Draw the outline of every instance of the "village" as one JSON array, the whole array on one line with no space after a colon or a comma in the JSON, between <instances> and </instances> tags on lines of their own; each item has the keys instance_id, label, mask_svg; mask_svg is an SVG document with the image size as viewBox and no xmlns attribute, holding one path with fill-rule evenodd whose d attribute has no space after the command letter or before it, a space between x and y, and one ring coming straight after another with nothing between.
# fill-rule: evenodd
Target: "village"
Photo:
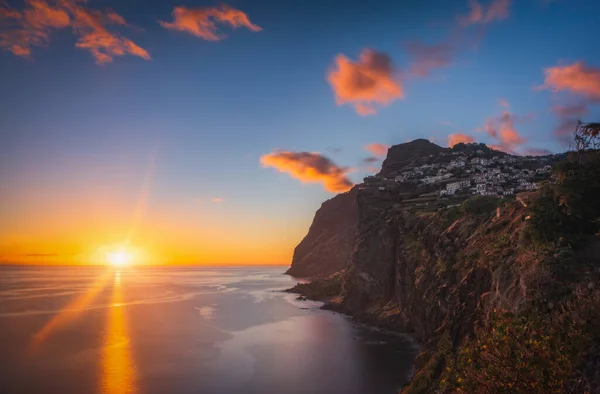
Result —
<instances>
[{"instance_id":1,"label":"village","mask_svg":"<svg viewBox=\"0 0 600 394\"><path fill-rule=\"evenodd\" d=\"M520 192L537 190L541 181L550 180L553 165L558 159L558 155L536 156L514 156L495 151L491 154L479 150L475 153L450 151L429 156L425 163L395 171L365 177L362 190L381 193L389 193L410 191L411 197L426 196L429 201L434 200L441 202L445 200L455 200L459 198L466 198L472 195L493 196L501 198L510 197Z\"/></svg>"}]
</instances>

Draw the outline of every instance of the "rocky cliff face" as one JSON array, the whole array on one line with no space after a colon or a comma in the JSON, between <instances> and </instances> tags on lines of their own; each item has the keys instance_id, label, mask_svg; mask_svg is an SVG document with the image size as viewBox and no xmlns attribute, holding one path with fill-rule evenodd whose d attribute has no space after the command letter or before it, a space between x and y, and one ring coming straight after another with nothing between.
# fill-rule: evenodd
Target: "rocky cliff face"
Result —
<instances>
[{"instance_id":1,"label":"rocky cliff face","mask_svg":"<svg viewBox=\"0 0 600 394\"><path fill-rule=\"evenodd\" d=\"M408 143L400 144L392 146L388 151L387 156L382 165L382 169L380 173L384 175L390 172L400 170L407 166L412 166L421 160L426 160L431 155L435 155L441 152L448 151L449 149L438 146L425 139L418 139Z\"/></svg>"},{"instance_id":2,"label":"rocky cliff face","mask_svg":"<svg viewBox=\"0 0 600 394\"><path fill-rule=\"evenodd\" d=\"M291 266L286 273L290 275L300 277L327 276L345 268L350 259L355 246L355 239L358 227L358 205L357 198L360 186L356 186L348 192L340 194L324 202L316 213L307 235L295 248ZM381 173L384 173L409 166L434 154L447 150L436 145L424 139L419 139L408 143L392 146L383 164Z\"/></svg>"},{"instance_id":3,"label":"rocky cliff face","mask_svg":"<svg viewBox=\"0 0 600 394\"><path fill-rule=\"evenodd\" d=\"M600 349L600 337L582 335L577 350L570 349L561 338L567 333L600 323L596 318L583 317L600 307L600 289L597 285L600 260L598 236L586 236L587 247L578 252L571 242L558 235L549 242L533 242L531 221L544 232L546 216L557 222L568 223L570 213L562 219L557 217L561 199L558 189L549 186L537 193L521 195L517 201L481 197L466 201L459 207L452 207L432 212L409 209L395 197L358 188L341 198L335 197L319 210L308 234L295 251L293 268L314 275L328 275L337 269L346 268L333 279L341 283L338 287L316 282L314 287L302 286L313 297L323 288L341 290L326 307L345 312L371 323L414 334L424 345L423 352L416 362L417 373L407 392L420 393L464 391L491 393L502 387L527 387L533 392L600 392L599 374L592 371L600 365L600 358L595 350L586 356L587 348ZM396 170L442 149L421 139L414 144L418 149L411 151L406 146L392 147L381 172ZM357 215L351 220L352 232L337 237L333 234L342 231L349 222L341 217L334 219L326 216L338 214L335 199L346 201L349 212ZM541 329L525 331L517 327L559 326L570 320L579 321L579 328L567 327L555 333L539 334ZM499 327L507 333L505 339L487 336L496 330L494 316L499 310L506 316ZM517 365L527 360L516 372L506 369L493 373L497 365ZM600 195L598 182L594 181L594 190L572 195ZM528 197L534 201L548 199L548 206L536 202L534 209L525 202ZM527 341L543 344L537 353L528 348ZM477 353L461 361L465 350L477 347ZM475 389L490 379L497 379L488 388ZM576 364L586 365L589 373L576 368ZM589 176L590 181L599 175L595 169ZM551 364L559 359L570 360L564 364ZM470 370L472 361L479 369ZM532 214L536 220L527 221Z\"/></svg>"},{"instance_id":4,"label":"rocky cliff face","mask_svg":"<svg viewBox=\"0 0 600 394\"><path fill-rule=\"evenodd\" d=\"M339 308L352 314L373 320L382 320L400 330L414 333L420 340L425 341L437 332L449 330L456 342L472 331L478 313L494 307L517 311L527 296L526 274L520 271L517 262L527 258L516 251L520 233L525 223L523 219L525 207L516 201L502 208L502 214L496 217L494 207L481 214L473 214L452 210L442 213L416 213L392 207L378 209L359 195L359 228L356 247L343 280L341 294L337 301Z\"/></svg>"},{"instance_id":5,"label":"rocky cliff face","mask_svg":"<svg viewBox=\"0 0 600 394\"><path fill-rule=\"evenodd\" d=\"M344 268L348 262L354 248L358 219L357 197L358 189L355 187L348 192L340 194L323 203L316 213L308 233L295 249L291 266L286 273L293 276L301 277L327 276Z\"/></svg>"}]
</instances>

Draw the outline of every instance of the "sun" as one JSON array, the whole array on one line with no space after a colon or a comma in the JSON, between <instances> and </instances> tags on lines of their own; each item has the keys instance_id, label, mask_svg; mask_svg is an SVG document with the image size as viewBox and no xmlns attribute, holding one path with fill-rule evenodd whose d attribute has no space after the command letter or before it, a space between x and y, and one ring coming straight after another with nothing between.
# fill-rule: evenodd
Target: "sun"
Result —
<instances>
[{"instance_id":1,"label":"sun","mask_svg":"<svg viewBox=\"0 0 600 394\"><path fill-rule=\"evenodd\" d=\"M132 258L131 253L124 249L120 249L107 253L106 259L108 264L114 267L123 267L131 264Z\"/></svg>"}]
</instances>

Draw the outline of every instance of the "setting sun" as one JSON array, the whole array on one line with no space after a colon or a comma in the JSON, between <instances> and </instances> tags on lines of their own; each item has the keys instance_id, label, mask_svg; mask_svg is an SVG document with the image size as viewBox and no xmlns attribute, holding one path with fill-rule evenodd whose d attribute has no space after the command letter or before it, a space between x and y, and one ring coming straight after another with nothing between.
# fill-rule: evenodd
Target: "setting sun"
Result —
<instances>
[{"instance_id":1,"label":"setting sun","mask_svg":"<svg viewBox=\"0 0 600 394\"><path fill-rule=\"evenodd\" d=\"M123 249L112 251L112 252L108 253L106 258L109 265L116 267L122 267L131 264L131 253Z\"/></svg>"}]
</instances>

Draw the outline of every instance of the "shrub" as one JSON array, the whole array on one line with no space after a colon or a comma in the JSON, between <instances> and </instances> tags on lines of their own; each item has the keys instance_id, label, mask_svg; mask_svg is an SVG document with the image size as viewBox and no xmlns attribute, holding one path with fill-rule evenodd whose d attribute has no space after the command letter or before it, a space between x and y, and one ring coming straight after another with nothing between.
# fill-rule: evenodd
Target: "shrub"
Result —
<instances>
[{"instance_id":1,"label":"shrub","mask_svg":"<svg viewBox=\"0 0 600 394\"><path fill-rule=\"evenodd\" d=\"M499 204L499 200L497 197L489 196L476 196L468 198L462 205L461 208L464 213L476 215L488 214L493 212L497 208Z\"/></svg>"},{"instance_id":2,"label":"shrub","mask_svg":"<svg viewBox=\"0 0 600 394\"><path fill-rule=\"evenodd\" d=\"M493 313L487 324L476 331L477 338L461 349L453 366L447 370L441 381L442 389L449 391L461 391L485 394L503 392L536 393L563 393L567 387L574 385L577 379L576 369L581 350L588 342L583 325L572 322L558 322L540 314L516 315L509 313Z\"/></svg>"}]
</instances>

